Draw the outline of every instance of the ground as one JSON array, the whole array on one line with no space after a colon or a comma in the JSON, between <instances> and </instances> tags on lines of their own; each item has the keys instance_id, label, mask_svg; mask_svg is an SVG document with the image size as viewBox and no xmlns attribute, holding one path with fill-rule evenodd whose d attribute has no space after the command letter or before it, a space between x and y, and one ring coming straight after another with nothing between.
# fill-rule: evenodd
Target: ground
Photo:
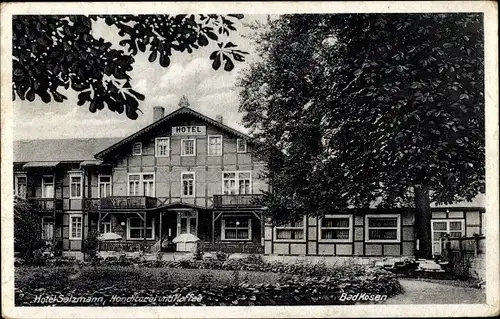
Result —
<instances>
[{"instance_id":1,"label":"ground","mask_svg":"<svg viewBox=\"0 0 500 319\"><path fill-rule=\"evenodd\" d=\"M408 279L400 279L400 282L405 290L404 294L397 295L388 299L384 304L462 304L485 303L486 301L485 291L486 290L468 287L463 287L456 285L418 280Z\"/></svg>"}]
</instances>

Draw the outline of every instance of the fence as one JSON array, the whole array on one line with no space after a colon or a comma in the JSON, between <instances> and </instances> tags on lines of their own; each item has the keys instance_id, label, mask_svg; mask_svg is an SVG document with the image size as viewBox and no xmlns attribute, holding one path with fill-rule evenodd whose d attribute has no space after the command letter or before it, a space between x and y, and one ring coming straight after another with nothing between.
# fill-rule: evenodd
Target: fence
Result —
<instances>
[{"instance_id":1,"label":"fence","mask_svg":"<svg viewBox=\"0 0 500 319\"><path fill-rule=\"evenodd\" d=\"M475 236L473 237L464 237L456 238L444 237L441 242L442 248L442 252L441 256L443 260L448 261L449 270L452 275L459 278L474 278L483 279L485 274L485 236Z\"/></svg>"}]
</instances>

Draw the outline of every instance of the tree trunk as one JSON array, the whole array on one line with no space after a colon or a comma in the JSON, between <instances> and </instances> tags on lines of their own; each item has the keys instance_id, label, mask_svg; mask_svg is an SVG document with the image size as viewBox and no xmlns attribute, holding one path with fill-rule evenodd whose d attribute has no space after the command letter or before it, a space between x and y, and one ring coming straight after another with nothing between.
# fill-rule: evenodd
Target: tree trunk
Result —
<instances>
[{"instance_id":1,"label":"tree trunk","mask_svg":"<svg viewBox=\"0 0 500 319\"><path fill-rule=\"evenodd\" d=\"M430 201L429 192L428 188L414 188L415 194L415 202L416 212L415 221L416 237L419 241L419 247L415 256L420 259L423 258L432 258L431 226L431 216Z\"/></svg>"}]
</instances>

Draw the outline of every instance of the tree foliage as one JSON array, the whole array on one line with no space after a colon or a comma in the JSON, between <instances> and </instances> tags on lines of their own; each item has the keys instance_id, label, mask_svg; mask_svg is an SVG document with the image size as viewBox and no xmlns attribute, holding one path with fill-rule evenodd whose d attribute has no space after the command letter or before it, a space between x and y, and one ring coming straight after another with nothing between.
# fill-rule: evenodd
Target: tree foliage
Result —
<instances>
[{"instance_id":1,"label":"tree foliage","mask_svg":"<svg viewBox=\"0 0 500 319\"><path fill-rule=\"evenodd\" d=\"M484 93L482 16L478 14L388 14L288 15L271 22L267 30L256 36L262 61L251 66L241 81L241 111L245 112L244 122L261 141L259 151L268 163L268 175L273 191L266 196L266 204L276 220L295 218L301 214L322 215L335 209L375 206L415 206L415 190L430 190L430 200L442 204L471 199L484 190L485 159L484 148Z\"/></svg>"},{"instance_id":2,"label":"tree foliage","mask_svg":"<svg viewBox=\"0 0 500 319\"><path fill-rule=\"evenodd\" d=\"M31 257L34 251L43 247L45 244L41 237L42 232L41 227L41 217L32 211L34 210L29 203L24 199L16 198L14 205L14 250L21 253L24 258L28 258Z\"/></svg>"},{"instance_id":3,"label":"tree foliage","mask_svg":"<svg viewBox=\"0 0 500 319\"><path fill-rule=\"evenodd\" d=\"M78 105L88 104L91 112L102 110L106 105L112 112L125 113L129 119L138 118L139 102L146 97L132 88L130 73L138 53L148 51L148 60L165 68L170 65L170 58L174 51L191 53L197 49L208 46L210 42L218 43L218 49L211 54L212 67L216 70L223 65L224 70L231 71L234 67L233 60L239 62L244 61L246 52L237 49L236 44L223 40L236 30L236 22L244 17L242 15L230 14L226 16L220 15L121 15L87 16L80 15L64 16L13 16L13 96L32 102L37 94L45 104L51 101L62 102L67 98L58 90L70 88L78 92ZM118 44L128 49L127 51L112 49L112 43L102 38L97 39L92 32L92 22L102 18L107 25L118 27L118 34L122 39Z\"/></svg>"}]
</instances>

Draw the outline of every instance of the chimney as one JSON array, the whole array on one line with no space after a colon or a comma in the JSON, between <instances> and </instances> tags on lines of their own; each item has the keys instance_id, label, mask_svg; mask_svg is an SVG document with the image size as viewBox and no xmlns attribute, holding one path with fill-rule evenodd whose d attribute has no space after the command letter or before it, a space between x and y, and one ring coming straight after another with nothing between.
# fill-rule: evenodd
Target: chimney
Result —
<instances>
[{"instance_id":1,"label":"chimney","mask_svg":"<svg viewBox=\"0 0 500 319\"><path fill-rule=\"evenodd\" d=\"M221 115L216 115L216 118L215 118L217 122L221 123L222 125L223 121L223 116Z\"/></svg>"},{"instance_id":2,"label":"chimney","mask_svg":"<svg viewBox=\"0 0 500 319\"><path fill-rule=\"evenodd\" d=\"M164 117L165 110L164 107L159 106L155 106L153 109L153 122L155 122Z\"/></svg>"}]
</instances>

